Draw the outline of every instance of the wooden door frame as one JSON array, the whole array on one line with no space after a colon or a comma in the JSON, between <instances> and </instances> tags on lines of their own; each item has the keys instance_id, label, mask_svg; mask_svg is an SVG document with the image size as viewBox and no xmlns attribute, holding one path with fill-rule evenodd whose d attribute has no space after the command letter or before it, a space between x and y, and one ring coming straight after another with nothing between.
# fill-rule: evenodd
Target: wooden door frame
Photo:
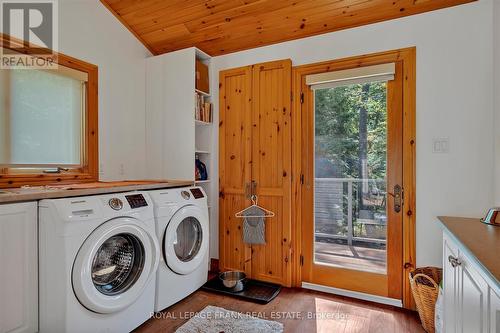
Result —
<instances>
[{"instance_id":1,"label":"wooden door frame","mask_svg":"<svg viewBox=\"0 0 500 333\"><path fill-rule=\"evenodd\" d=\"M392 62L400 62L403 66L403 182L404 194L403 217L403 262L401 274L403 275L403 289L402 298L403 308L414 308L408 276L410 271L415 267L416 257L415 245L416 195L416 51L414 47L383 52L293 67L292 74L292 89L293 93L292 118L292 223L293 227L292 234L293 261L292 282L294 286L300 287L302 282L301 270L302 266L301 260L302 244L301 232L302 228L302 186L304 182L304 173L302 169L302 139L302 124L303 90L302 80L305 75L337 70L341 70Z\"/></svg>"}]
</instances>

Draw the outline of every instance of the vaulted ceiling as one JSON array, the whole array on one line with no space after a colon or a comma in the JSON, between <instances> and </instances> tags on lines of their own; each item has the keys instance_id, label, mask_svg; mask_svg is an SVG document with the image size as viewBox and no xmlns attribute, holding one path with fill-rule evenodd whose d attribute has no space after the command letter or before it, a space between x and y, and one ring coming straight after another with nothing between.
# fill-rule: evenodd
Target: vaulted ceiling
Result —
<instances>
[{"instance_id":1,"label":"vaulted ceiling","mask_svg":"<svg viewBox=\"0 0 500 333\"><path fill-rule=\"evenodd\" d=\"M475 1L476 0L100 0L153 54L160 54L188 47L195 46L213 56L285 41L416 14Z\"/></svg>"}]
</instances>

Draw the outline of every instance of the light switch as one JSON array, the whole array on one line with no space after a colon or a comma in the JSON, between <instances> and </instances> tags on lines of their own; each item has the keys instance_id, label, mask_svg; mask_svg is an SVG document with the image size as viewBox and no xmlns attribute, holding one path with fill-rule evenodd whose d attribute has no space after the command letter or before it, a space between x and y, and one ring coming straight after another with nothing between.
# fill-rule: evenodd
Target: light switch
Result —
<instances>
[{"instance_id":1,"label":"light switch","mask_svg":"<svg viewBox=\"0 0 500 333\"><path fill-rule=\"evenodd\" d=\"M450 150L449 143L449 138L434 138L433 141L433 153L449 153L449 148Z\"/></svg>"}]
</instances>

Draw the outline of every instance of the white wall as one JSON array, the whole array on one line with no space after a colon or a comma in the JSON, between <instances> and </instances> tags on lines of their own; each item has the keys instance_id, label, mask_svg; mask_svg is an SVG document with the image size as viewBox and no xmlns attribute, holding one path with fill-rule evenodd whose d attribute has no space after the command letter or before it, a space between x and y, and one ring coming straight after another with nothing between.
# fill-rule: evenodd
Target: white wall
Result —
<instances>
[{"instance_id":1,"label":"white wall","mask_svg":"<svg viewBox=\"0 0 500 333\"><path fill-rule=\"evenodd\" d=\"M145 58L151 54L98 0L60 0L59 5L59 51L70 56L92 63L99 67L99 157L102 170L100 176L102 180L131 179L138 179L146 177L145 170Z\"/></svg>"},{"instance_id":2,"label":"white wall","mask_svg":"<svg viewBox=\"0 0 500 333\"><path fill-rule=\"evenodd\" d=\"M218 97L217 84L219 70L278 59L291 58L294 66L310 63L413 46L417 48L417 265L441 265L441 233L435 216L450 215L480 217L493 203L493 88L492 67L493 63L492 34L493 29L492 10L492 0L482 0L475 3L357 28L240 52L213 58L213 95ZM450 138L450 152L446 154L433 154L432 149L432 138ZM211 257L218 256L216 239L211 245ZM216 136L213 145L219 145Z\"/></svg>"},{"instance_id":3,"label":"white wall","mask_svg":"<svg viewBox=\"0 0 500 333\"><path fill-rule=\"evenodd\" d=\"M494 177L495 181L495 204L500 207L500 129L499 131L500 125L500 0L494 0L494 31L493 35L494 55L494 103L495 113L494 111L495 118L493 131L495 136L495 149L494 153L495 159L495 173Z\"/></svg>"}]
</instances>

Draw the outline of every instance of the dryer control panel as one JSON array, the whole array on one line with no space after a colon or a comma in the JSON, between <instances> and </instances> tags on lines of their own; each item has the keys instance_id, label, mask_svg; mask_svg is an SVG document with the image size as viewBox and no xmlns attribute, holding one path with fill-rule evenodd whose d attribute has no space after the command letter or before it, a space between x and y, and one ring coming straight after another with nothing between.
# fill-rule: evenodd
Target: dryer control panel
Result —
<instances>
[{"instance_id":1,"label":"dryer control panel","mask_svg":"<svg viewBox=\"0 0 500 333\"><path fill-rule=\"evenodd\" d=\"M148 206L147 202L143 195L141 194L135 194L133 195L126 195L125 197L127 200L131 208L134 209L142 207Z\"/></svg>"}]
</instances>

